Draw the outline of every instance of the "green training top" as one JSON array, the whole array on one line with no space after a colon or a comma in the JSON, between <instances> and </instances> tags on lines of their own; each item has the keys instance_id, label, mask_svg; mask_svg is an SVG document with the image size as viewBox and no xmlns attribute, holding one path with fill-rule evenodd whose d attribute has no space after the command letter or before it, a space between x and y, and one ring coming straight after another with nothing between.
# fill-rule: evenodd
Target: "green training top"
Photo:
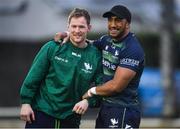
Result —
<instances>
[{"instance_id":1,"label":"green training top","mask_svg":"<svg viewBox=\"0 0 180 129\"><path fill-rule=\"evenodd\" d=\"M96 85L101 84L102 78L101 53L93 46L89 44L86 48L78 48L74 46L71 42L61 45L58 44L53 41L50 41L43 46L35 58L28 74L24 81L20 91L21 99L21 104L26 103L31 104L32 108L42 111L56 118L63 119L72 114L73 114L72 109L76 103L80 101L82 96L89 88L91 82L95 82Z\"/></svg>"}]
</instances>

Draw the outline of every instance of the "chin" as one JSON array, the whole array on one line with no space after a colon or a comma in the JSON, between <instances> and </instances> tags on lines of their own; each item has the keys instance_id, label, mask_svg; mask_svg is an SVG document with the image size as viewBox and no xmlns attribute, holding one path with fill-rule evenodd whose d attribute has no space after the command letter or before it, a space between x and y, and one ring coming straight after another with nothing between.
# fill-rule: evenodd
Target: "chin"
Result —
<instances>
[{"instance_id":1,"label":"chin","mask_svg":"<svg viewBox=\"0 0 180 129\"><path fill-rule=\"evenodd\" d=\"M109 31L109 35L114 36L116 36L120 33Z\"/></svg>"},{"instance_id":2,"label":"chin","mask_svg":"<svg viewBox=\"0 0 180 129\"><path fill-rule=\"evenodd\" d=\"M83 41L81 40L73 40L77 43L81 43Z\"/></svg>"},{"instance_id":3,"label":"chin","mask_svg":"<svg viewBox=\"0 0 180 129\"><path fill-rule=\"evenodd\" d=\"M119 36L116 34L110 34L111 37L116 38Z\"/></svg>"},{"instance_id":4,"label":"chin","mask_svg":"<svg viewBox=\"0 0 180 129\"><path fill-rule=\"evenodd\" d=\"M82 41L82 39L74 38L72 38L72 41L77 42L77 43Z\"/></svg>"}]
</instances>

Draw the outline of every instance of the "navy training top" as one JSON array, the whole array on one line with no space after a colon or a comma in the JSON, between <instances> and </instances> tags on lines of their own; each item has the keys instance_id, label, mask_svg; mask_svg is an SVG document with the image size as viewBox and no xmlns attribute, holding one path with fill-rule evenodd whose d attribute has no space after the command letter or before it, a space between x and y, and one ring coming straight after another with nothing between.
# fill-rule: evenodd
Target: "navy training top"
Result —
<instances>
[{"instance_id":1,"label":"navy training top","mask_svg":"<svg viewBox=\"0 0 180 129\"><path fill-rule=\"evenodd\" d=\"M103 97L103 102L106 104L115 105L125 107L132 107L139 108L139 105L137 92L140 80L144 67L144 52L139 42L133 33L129 33L128 35L119 41L113 41L113 40L110 36L106 35L102 36L99 40L94 41L94 43L93 43L96 47L102 51L103 57L102 64L103 62L103 72L104 74L103 79L104 83L112 79L113 79L117 67L121 67L130 69L136 72L136 73L135 77L131 80L127 87L122 91L111 96L105 97Z\"/></svg>"}]
</instances>

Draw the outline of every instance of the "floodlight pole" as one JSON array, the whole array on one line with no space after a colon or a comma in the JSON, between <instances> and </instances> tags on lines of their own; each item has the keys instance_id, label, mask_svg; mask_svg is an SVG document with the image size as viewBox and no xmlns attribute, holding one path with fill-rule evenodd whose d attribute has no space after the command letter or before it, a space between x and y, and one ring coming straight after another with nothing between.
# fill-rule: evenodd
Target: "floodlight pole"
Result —
<instances>
[{"instance_id":1,"label":"floodlight pole","mask_svg":"<svg viewBox=\"0 0 180 129\"><path fill-rule=\"evenodd\" d=\"M162 22L160 33L160 64L162 79L162 83L164 91L164 101L163 116L166 117L171 117L175 116L175 111L176 113L175 106L175 93L174 74L174 56L176 55L173 55L174 51L175 37L175 32L174 28L175 22L175 11L174 13L175 5L175 1L173 0L161 0L162 10Z\"/></svg>"}]
</instances>

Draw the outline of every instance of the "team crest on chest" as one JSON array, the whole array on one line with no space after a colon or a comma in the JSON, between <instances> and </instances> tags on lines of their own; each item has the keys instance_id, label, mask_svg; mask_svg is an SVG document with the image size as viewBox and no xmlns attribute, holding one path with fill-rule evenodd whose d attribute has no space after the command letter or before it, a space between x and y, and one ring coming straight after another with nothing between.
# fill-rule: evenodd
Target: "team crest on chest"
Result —
<instances>
[{"instance_id":1,"label":"team crest on chest","mask_svg":"<svg viewBox=\"0 0 180 129\"><path fill-rule=\"evenodd\" d=\"M85 62L84 65L86 70L92 70L92 65L90 65L90 64Z\"/></svg>"},{"instance_id":2,"label":"team crest on chest","mask_svg":"<svg viewBox=\"0 0 180 129\"><path fill-rule=\"evenodd\" d=\"M84 62L84 68L80 69L86 73L92 73L92 69L93 69L91 64L86 62Z\"/></svg>"}]
</instances>

